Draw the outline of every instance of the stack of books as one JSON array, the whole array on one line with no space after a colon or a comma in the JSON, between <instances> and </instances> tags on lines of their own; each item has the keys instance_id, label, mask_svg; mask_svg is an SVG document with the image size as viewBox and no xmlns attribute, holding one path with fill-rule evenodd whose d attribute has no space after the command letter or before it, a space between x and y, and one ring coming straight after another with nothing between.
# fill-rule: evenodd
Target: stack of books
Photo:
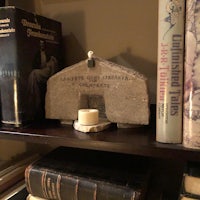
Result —
<instances>
[{"instance_id":1,"label":"stack of books","mask_svg":"<svg viewBox=\"0 0 200 200\"><path fill-rule=\"evenodd\" d=\"M185 173L184 171L182 182L181 188L180 195L179 199L182 200L200 200L200 163L198 162L188 162L186 166Z\"/></svg>"},{"instance_id":2,"label":"stack of books","mask_svg":"<svg viewBox=\"0 0 200 200\"><path fill-rule=\"evenodd\" d=\"M64 147L59 147L28 166L25 171L25 179L27 191L29 192L27 199L32 200L50 199L59 200L71 199L88 200L98 199L105 200L141 200L145 198L148 182L150 175L150 171L146 163L142 166L139 160L135 161L129 159L128 166L127 164L128 158L126 161L123 157L115 156L109 157L109 153L97 152L93 152L86 150L79 151L75 150L70 150Z\"/></svg>"},{"instance_id":3,"label":"stack of books","mask_svg":"<svg viewBox=\"0 0 200 200\"><path fill-rule=\"evenodd\" d=\"M39 158L39 155L38 154L34 154L24 153L26 154L19 155L16 157L12 159L1 164L0 169L0 199L10 199L6 197L9 197L14 196L14 195L19 192L16 191L20 190L20 192L23 188L25 192L26 191L25 187L24 176L24 172L27 166L34 161Z\"/></svg>"}]
</instances>

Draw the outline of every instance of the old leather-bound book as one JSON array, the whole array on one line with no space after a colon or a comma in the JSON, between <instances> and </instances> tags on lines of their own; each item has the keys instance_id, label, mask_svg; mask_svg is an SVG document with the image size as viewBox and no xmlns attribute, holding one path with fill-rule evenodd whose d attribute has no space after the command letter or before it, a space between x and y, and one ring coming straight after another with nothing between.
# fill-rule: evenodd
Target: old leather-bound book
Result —
<instances>
[{"instance_id":1,"label":"old leather-bound book","mask_svg":"<svg viewBox=\"0 0 200 200\"><path fill-rule=\"evenodd\" d=\"M79 151L75 150L70 150L64 147L60 147L41 158L41 159L30 165L26 168L25 175L26 186L28 191L31 195L46 199L63 200L79 199L80 200L91 200L95 199L106 200L106 199L113 200L138 200L144 198L149 176L149 170L148 166L137 159L134 161L127 156L125 159L116 154L112 155L112 159L110 153L94 152L86 150Z\"/></svg>"}]
</instances>

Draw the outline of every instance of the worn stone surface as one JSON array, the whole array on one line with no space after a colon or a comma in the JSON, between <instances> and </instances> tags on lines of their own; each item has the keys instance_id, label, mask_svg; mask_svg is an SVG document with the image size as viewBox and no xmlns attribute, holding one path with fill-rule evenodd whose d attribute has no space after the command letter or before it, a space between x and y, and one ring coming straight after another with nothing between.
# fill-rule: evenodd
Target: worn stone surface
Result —
<instances>
[{"instance_id":1,"label":"worn stone surface","mask_svg":"<svg viewBox=\"0 0 200 200\"><path fill-rule=\"evenodd\" d=\"M88 126L79 124L78 120L75 120L73 126L75 129L81 132L86 132L84 133L91 132L99 132L104 130L108 128L109 128L109 127L111 124L111 122L105 121L100 121L98 124L94 125L90 125Z\"/></svg>"},{"instance_id":2,"label":"worn stone surface","mask_svg":"<svg viewBox=\"0 0 200 200\"><path fill-rule=\"evenodd\" d=\"M46 103L45 107L46 113L46 118L65 120L77 120L78 110L84 108L95 108L99 109L101 117L106 118L111 122L115 123L136 124L140 124L144 125L149 123L149 98L147 86L147 79L141 74L132 69L127 68L97 57L95 57L95 67L88 67L87 60L82 61L72 66L66 68L54 75L48 80L47 84Z\"/></svg>"}]
</instances>

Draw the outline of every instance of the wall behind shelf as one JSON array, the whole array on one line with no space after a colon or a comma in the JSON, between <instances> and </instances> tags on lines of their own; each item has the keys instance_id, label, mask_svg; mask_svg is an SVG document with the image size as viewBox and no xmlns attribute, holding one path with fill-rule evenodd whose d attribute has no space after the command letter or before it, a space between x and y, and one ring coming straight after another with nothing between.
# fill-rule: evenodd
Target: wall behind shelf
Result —
<instances>
[{"instance_id":1,"label":"wall behind shelf","mask_svg":"<svg viewBox=\"0 0 200 200\"><path fill-rule=\"evenodd\" d=\"M156 92L157 46L157 38L158 0L123 0L69 0L16 0L6 0L6 5L14 5L60 21L62 22L64 47L65 66L68 66L86 58L88 50L93 50L95 54L101 57L135 69L147 76L149 84L150 99L150 103L156 104Z\"/></svg>"},{"instance_id":2,"label":"wall behind shelf","mask_svg":"<svg viewBox=\"0 0 200 200\"><path fill-rule=\"evenodd\" d=\"M158 0L107 0L35 0L35 9L37 13L56 19L62 22L64 42L65 44L65 65L68 66L86 58L88 50L93 50L95 54L103 58L108 59L128 67L131 67L146 75L149 80L150 99L151 103L155 103L156 95L156 80L157 46L157 20Z\"/></svg>"}]
</instances>

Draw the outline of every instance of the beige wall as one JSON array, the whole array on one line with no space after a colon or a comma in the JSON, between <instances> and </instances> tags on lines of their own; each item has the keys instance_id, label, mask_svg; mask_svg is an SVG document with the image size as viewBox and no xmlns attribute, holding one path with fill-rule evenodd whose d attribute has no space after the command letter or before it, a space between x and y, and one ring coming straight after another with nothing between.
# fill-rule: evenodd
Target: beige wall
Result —
<instances>
[{"instance_id":1,"label":"beige wall","mask_svg":"<svg viewBox=\"0 0 200 200\"><path fill-rule=\"evenodd\" d=\"M124 65L131 66L138 71L146 75L149 80L149 86L151 99L151 103L155 103L156 89L157 38L157 18L158 0L153 0L149 1L145 0L55 0L34 0L37 2L36 7L36 12L61 21L63 26L63 33L66 50L65 55L67 66L85 58L88 51L93 50L95 54L103 58L110 59Z\"/></svg>"},{"instance_id":2,"label":"beige wall","mask_svg":"<svg viewBox=\"0 0 200 200\"><path fill-rule=\"evenodd\" d=\"M103 58L131 67L147 76L149 81L150 103L156 103L156 80L157 46L157 20L158 0L86 0L28 0L30 1L22 0L7 0L7 3L11 5L16 5L25 9L30 10L48 17L53 18L62 22L63 33L63 37L65 45L64 52L66 66L73 64L83 59L85 59L88 51L93 50L95 54Z\"/></svg>"},{"instance_id":3,"label":"beige wall","mask_svg":"<svg viewBox=\"0 0 200 200\"><path fill-rule=\"evenodd\" d=\"M18 154L20 154L26 151L26 144L24 142L8 140L2 140L1 138L0 143L0 160L6 160L10 159L14 156Z\"/></svg>"},{"instance_id":4,"label":"beige wall","mask_svg":"<svg viewBox=\"0 0 200 200\"><path fill-rule=\"evenodd\" d=\"M75 0L68 1L70 0L40 0L40 4L37 8L37 12L39 12L46 16L60 20L63 24L63 34L67 35L72 32L84 50L94 49L97 54L103 57L108 58L127 52L128 48L131 52L131 54L145 59L151 62L156 62L156 53L154 50L157 44L157 0L153 0L149 1L145 0Z\"/></svg>"}]
</instances>

